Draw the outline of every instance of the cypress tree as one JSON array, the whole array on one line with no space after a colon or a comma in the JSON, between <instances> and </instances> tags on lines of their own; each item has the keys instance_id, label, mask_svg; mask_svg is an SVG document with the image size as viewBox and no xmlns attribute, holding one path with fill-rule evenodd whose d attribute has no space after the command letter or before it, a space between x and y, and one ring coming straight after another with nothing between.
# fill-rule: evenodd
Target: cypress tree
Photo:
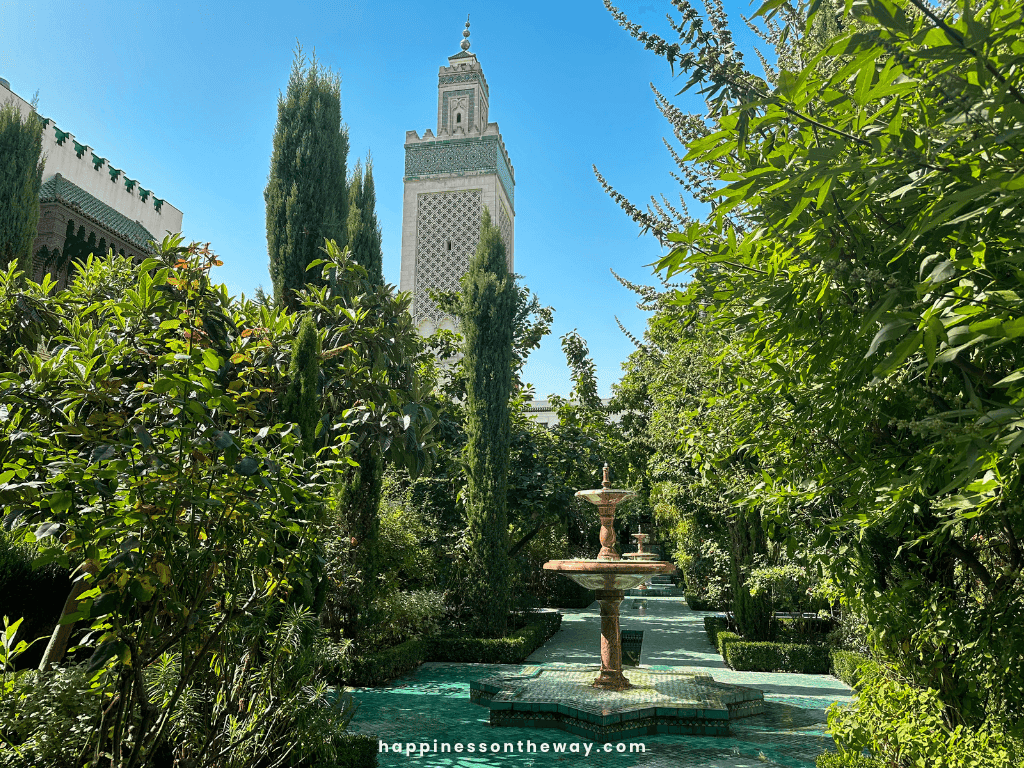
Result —
<instances>
[{"instance_id":1,"label":"cypress tree","mask_svg":"<svg viewBox=\"0 0 1024 768\"><path fill-rule=\"evenodd\" d=\"M346 167L348 150L348 130L341 122L340 77L318 63L314 55L307 65L301 46L297 47L286 93L279 96L277 125L275 131L269 178L265 193L268 252L275 299L290 309L296 308L296 292L306 284L318 280L314 272L306 273L306 267L318 257L326 237L344 247L347 211Z\"/></svg>"},{"instance_id":2,"label":"cypress tree","mask_svg":"<svg viewBox=\"0 0 1024 768\"><path fill-rule=\"evenodd\" d=\"M40 209L39 197L44 165L41 155L43 124L34 111L23 119L19 110L13 103L6 103L0 110L0 266L5 266L12 260L18 259L21 270L30 274L32 263L32 246L36 237Z\"/></svg>"},{"instance_id":3,"label":"cypress tree","mask_svg":"<svg viewBox=\"0 0 1024 768\"><path fill-rule=\"evenodd\" d=\"M321 418L319 385L319 367L320 347L315 322L310 316L304 316L297 330L289 372L289 383L284 402L285 417L300 426L303 447L309 454L315 449L316 430Z\"/></svg>"},{"instance_id":4,"label":"cypress tree","mask_svg":"<svg viewBox=\"0 0 1024 768\"><path fill-rule=\"evenodd\" d=\"M508 271L505 247L497 227L492 225L489 211L485 210L482 221L480 242L463 280L463 294L459 313L464 341L464 359L467 383L466 458L468 494L467 507L472 579L467 601L484 635L498 636L504 633L510 601L506 499L511 430L509 404L512 387L513 349L513 329L517 292L514 280Z\"/></svg>"},{"instance_id":5,"label":"cypress tree","mask_svg":"<svg viewBox=\"0 0 1024 768\"><path fill-rule=\"evenodd\" d=\"M364 267L367 271L370 282L376 285L383 285L384 281L382 271L381 229L375 213L376 198L372 170L372 159L368 156L364 172L361 163L357 163L350 182L348 194L349 204L348 227L349 246L354 261Z\"/></svg>"}]
</instances>

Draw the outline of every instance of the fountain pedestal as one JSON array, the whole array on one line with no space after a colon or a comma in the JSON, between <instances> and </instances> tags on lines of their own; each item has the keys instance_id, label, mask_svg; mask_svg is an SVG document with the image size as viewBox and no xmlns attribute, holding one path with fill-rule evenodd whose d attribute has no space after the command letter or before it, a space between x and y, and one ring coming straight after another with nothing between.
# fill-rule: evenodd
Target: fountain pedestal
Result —
<instances>
[{"instance_id":1,"label":"fountain pedestal","mask_svg":"<svg viewBox=\"0 0 1024 768\"><path fill-rule=\"evenodd\" d=\"M622 672L621 631L619 617L619 607L625 594L624 590L598 590L595 594L600 605L601 625L601 672L593 683L594 687L609 690L624 690L632 686Z\"/></svg>"}]
</instances>

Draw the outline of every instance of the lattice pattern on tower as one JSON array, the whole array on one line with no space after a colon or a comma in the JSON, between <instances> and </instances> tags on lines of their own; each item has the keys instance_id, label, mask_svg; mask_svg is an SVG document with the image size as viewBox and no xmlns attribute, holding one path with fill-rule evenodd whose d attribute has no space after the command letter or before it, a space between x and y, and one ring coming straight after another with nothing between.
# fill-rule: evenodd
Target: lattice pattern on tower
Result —
<instances>
[{"instance_id":1,"label":"lattice pattern on tower","mask_svg":"<svg viewBox=\"0 0 1024 768\"><path fill-rule=\"evenodd\" d=\"M512 219L503 204L499 202L498 226L501 238L504 244L510 266L512 261L512 249L513 241L512 236L513 232L512 227Z\"/></svg>"},{"instance_id":2,"label":"lattice pattern on tower","mask_svg":"<svg viewBox=\"0 0 1024 768\"><path fill-rule=\"evenodd\" d=\"M479 243L482 208L482 190L467 190L463 191L419 194L417 202L414 314L417 321L428 318L438 323L446 316L429 297L428 291L460 291L460 279L468 268L469 260Z\"/></svg>"}]
</instances>

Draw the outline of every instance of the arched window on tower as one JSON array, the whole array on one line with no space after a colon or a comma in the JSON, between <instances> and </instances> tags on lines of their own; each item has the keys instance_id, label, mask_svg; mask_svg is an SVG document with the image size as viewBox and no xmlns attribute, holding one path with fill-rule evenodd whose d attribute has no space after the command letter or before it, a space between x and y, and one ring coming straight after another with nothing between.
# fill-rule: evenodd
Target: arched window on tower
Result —
<instances>
[{"instance_id":1,"label":"arched window on tower","mask_svg":"<svg viewBox=\"0 0 1024 768\"><path fill-rule=\"evenodd\" d=\"M451 239L448 239L446 243L446 250L450 252L452 249L452 243Z\"/></svg>"},{"instance_id":2,"label":"arched window on tower","mask_svg":"<svg viewBox=\"0 0 1024 768\"><path fill-rule=\"evenodd\" d=\"M457 112L456 117L456 122L457 124L462 122L462 114Z\"/></svg>"}]
</instances>

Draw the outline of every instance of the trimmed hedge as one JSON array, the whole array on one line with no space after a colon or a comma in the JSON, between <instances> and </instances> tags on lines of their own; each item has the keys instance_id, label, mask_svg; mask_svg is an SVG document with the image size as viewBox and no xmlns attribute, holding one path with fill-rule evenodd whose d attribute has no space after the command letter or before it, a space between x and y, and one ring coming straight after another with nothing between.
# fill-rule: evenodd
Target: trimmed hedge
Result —
<instances>
[{"instance_id":1,"label":"trimmed hedge","mask_svg":"<svg viewBox=\"0 0 1024 768\"><path fill-rule=\"evenodd\" d=\"M728 630L728 618L720 616L706 616L703 620L704 626L710 643L717 648L717 637L718 631Z\"/></svg>"},{"instance_id":2,"label":"trimmed hedge","mask_svg":"<svg viewBox=\"0 0 1024 768\"><path fill-rule=\"evenodd\" d=\"M845 753L827 752L818 756L816 760L816 768L884 768L884 764L879 760L875 758L851 753Z\"/></svg>"},{"instance_id":3,"label":"trimmed hedge","mask_svg":"<svg viewBox=\"0 0 1024 768\"><path fill-rule=\"evenodd\" d=\"M732 643L742 641L741 636L733 632L724 630L718 630L716 638L718 651L728 665L729 661L729 648Z\"/></svg>"},{"instance_id":4,"label":"trimmed hedge","mask_svg":"<svg viewBox=\"0 0 1024 768\"><path fill-rule=\"evenodd\" d=\"M428 661L472 663L521 663L560 627L562 617L560 613L542 614L535 620L504 638L471 638L456 636L437 636L429 639Z\"/></svg>"},{"instance_id":5,"label":"trimmed hedge","mask_svg":"<svg viewBox=\"0 0 1024 768\"><path fill-rule=\"evenodd\" d=\"M833 676L854 688L862 680L876 676L882 673L882 668L879 664L868 657L855 652L835 649L831 651L831 668Z\"/></svg>"},{"instance_id":6,"label":"trimmed hedge","mask_svg":"<svg viewBox=\"0 0 1024 768\"><path fill-rule=\"evenodd\" d=\"M403 643L375 654L361 657L354 657L346 684L357 687L379 686L414 669L427 660L430 648L429 642L423 638L413 638Z\"/></svg>"},{"instance_id":7,"label":"trimmed hedge","mask_svg":"<svg viewBox=\"0 0 1024 768\"><path fill-rule=\"evenodd\" d=\"M747 671L768 672L781 671L806 674L828 674L830 667L829 649L825 646L804 644L744 641L739 638L727 641L722 655L728 665L737 671ZM723 633L719 633L720 643Z\"/></svg>"},{"instance_id":8,"label":"trimmed hedge","mask_svg":"<svg viewBox=\"0 0 1024 768\"><path fill-rule=\"evenodd\" d=\"M562 617L559 612L537 614L527 625L503 638L471 638L460 636L439 636L424 638L415 638L383 651L365 656L351 658L351 669L344 671L346 685L357 687L379 686L414 669L425 661L435 661L473 663L520 663L559 629Z\"/></svg>"}]
</instances>

